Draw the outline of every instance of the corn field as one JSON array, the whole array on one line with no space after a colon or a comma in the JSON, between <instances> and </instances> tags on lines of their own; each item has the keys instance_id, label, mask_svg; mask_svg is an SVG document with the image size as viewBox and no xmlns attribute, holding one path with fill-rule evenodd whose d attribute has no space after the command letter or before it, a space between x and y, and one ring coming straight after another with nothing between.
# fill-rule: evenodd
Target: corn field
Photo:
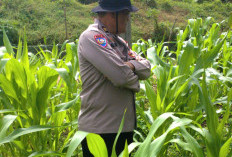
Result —
<instances>
[{"instance_id":1,"label":"corn field","mask_svg":"<svg viewBox=\"0 0 232 157\"><path fill-rule=\"evenodd\" d=\"M129 153L135 157L169 157L173 156L194 157L232 157L232 151L232 87L232 33L231 29L226 32L221 31L222 23L212 23L213 19L209 17L204 20L200 19L189 19L185 30L178 30L175 50L169 50L169 44L163 42L154 44L151 40L145 41L141 39L132 45L132 49L149 60L152 66L152 75L148 80L140 82L141 90L136 96L136 103L138 127L134 132L134 142L129 145L125 142L125 148L119 157L129 157ZM3 39L5 47L0 48L0 157L16 157L57 156L61 157L82 156L80 142L86 137L90 151L96 157L107 157L108 155L105 143L99 135L78 131L78 115L80 108L80 100L79 95L81 88L77 50L78 40L74 42L65 42L59 51L58 46L54 44L52 51L39 48L37 54L28 53L26 36L19 40L17 49L12 47L4 31ZM125 124L123 118L118 132L118 136ZM116 138L111 157L116 157L115 148Z\"/></svg>"}]
</instances>

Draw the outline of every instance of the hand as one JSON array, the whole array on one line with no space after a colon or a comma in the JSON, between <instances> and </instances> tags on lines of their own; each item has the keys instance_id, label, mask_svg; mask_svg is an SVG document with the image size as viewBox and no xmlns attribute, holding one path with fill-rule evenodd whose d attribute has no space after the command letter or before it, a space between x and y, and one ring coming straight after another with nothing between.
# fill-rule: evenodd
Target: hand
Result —
<instances>
[{"instance_id":1,"label":"hand","mask_svg":"<svg viewBox=\"0 0 232 157\"><path fill-rule=\"evenodd\" d=\"M136 54L136 52L135 52L130 49L130 51L128 53L129 56L133 58L137 61L141 61L143 58Z\"/></svg>"},{"instance_id":2,"label":"hand","mask_svg":"<svg viewBox=\"0 0 232 157\"><path fill-rule=\"evenodd\" d=\"M136 56L136 60L139 61L143 60L142 59L142 57L138 56Z\"/></svg>"},{"instance_id":3,"label":"hand","mask_svg":"<svg viewBox=\"0 0 232 157\"><path fill-rule=\"evenodd\" d=\"M128 62L123 62L130 67L133 72L135 69L134 65L132 63Z\"/></svg>"}]
</instances>

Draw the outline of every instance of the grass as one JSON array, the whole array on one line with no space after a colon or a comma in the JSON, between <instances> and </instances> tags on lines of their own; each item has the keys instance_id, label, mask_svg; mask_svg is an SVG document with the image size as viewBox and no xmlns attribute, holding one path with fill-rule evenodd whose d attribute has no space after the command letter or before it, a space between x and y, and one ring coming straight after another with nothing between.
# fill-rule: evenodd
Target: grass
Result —
<instances>
[{"instance_id":1,"label":"grass","mask_svg":"<svg viewBox=\"0 0 232 157\"><path fill-rule=\"evenodd\" d=\"M55 39L55 43L63 43L65 40L65 29L64 20L63 1L59 0L52 1L50 0L46 1L42 0L9 0L0 2L0 26L6 26L7 33L13 45L17 45L19 36L23 34L25 27L28 37L29 45L48 44L52 44ZM133 4L140 9L138 12L132 14L132 41L135 42L141 38L147 39L152 38L157 41L161 41L165 33L168 41L169 33L175 22L175 27L179 27L183 29L187 23L187 19L200 17L204 18L210 16L214 18L216 22L220 22L229 16L229 10L232 10L232 3L210 2L205 2L201 4L194 2L189 2L169 0L156 0L156 8L147 5L148 3L144 0L133 0ZM73 41L78 38L82 31L84 31L93 21L94 17L90 10L98 4L94 3L86 5L80 3L76 0L70 0L66 2L67 17L68 33L68 38ZM3 45L2 38L2 34L0 29L0 46ZM162 27L157 30L157 24ZM46 38L46 42L45 44L44 38Z\"/></svg>"},{"instance_id":2,"label":"grass","mask_svg":"<svg viewBox=\"0 0 232 157\"><path fill-rule=\"evenodd\" d=\"M156 0L157 4L157 8L151 8L144 3L139 0L134 0L134 3L140 10L132 16L132 32L133 36L132 37L132 41L137 41L135 40L141 38L147 39L152 38L156 40L161 41L164 34L167 33L168 35L175 22L175 27L179 27L183 30L186 25L188 19L193 18L197 18L199 17L203 19L210 16L214 18L216 22L220 22L228 18L230 13L229 10L232 10L232 3L210 2L205 2L201 4L194 2L189 3L189 2L169 0ZM154 21L154 17L157 18L158 25L164 26L162 30L155 31L156 26ZM155 37L157 33L161 32L162 36L158 35L160 37Z\"/></svg>"},{"instance_id":3,"label":"grass","mask_svg":"<svg viewBox=\"0 0 232 157\"><path fill-rule=\"evenodd\" d=\"M29 45L33 45L44 44L44 36L46 39L48 44L52 44L54 39L58 43L62 43L66 40L65 37L65 30L64 19L63 4L60 2L54 2L50 1L42 2L38 0L34 1L25 1L27 0L20 1L16 1L8 6L1 6L2 8L3 17L0 18L0 22L4 25L12 26L20 33L18 34L23 34L25 28L27 31L28 41L30 41ZM80 33L87 28L87 27L92 21L91 14L89 11L92 6L90 5L82 5L77 2L72 0L66 4L68 29L68 38L73 40L79 37ZM8 19L7 21L4 19ZM13 43L14 45L17 43Z\"/></svg>"}]
</instances>

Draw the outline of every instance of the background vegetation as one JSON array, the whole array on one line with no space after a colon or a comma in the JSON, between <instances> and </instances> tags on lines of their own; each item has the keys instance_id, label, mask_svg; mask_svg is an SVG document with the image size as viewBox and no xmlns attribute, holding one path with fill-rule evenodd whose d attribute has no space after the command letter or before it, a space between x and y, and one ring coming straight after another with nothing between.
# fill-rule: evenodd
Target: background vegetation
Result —
<instances>
[{"instance_id":1,"label":"background vegetation","mask_svg":"<svg viewBox=\"0 0 232 157\"><path fill-rule=\"evenodd\" d=\"M165 36L165 40L171 40L175 39L175 28L178 27L182 29L186 26L188 18L195 18L199 17L204 18L210 16L214 18L215 22L220 22L229 16L229 13L232 9L232 3L224 3L218 0L202 0L200 1L188 0L133 0L133 4L140 9L137 13L132 14L132 41L134 42L140 38L147 39L151 38L154 40L161 41ZM25 28L28 38L28 45L48 44L52 44L54 40L58 43L62 43L66 40L65 37L64 10L64 0L2 0L0 3L0 26L4 26L13 45L17 45L20 34L22 36ZM92 8L97 5L96 1L97 0L65 0L66 5L68 33L68 39L74 41L79 37L80 33L84 30L93 22L94 14L90 13ZM3 45L2 36L2 32L0 29L0 45Z\"/></svg>"},{"instance_id":2,"label":"background vegetation","mask_svg":"<svg viewBox=\"0 0 232 157\"><path fill-rule=\"evenodd\" d=\"M151 76L148 80L140 82L141 90L136 96L136 103L138 127L134 132L134 142L128 146L125 142L125 148L120 157L129 157L129 153L136 157L144 156L149 157L232 157L232 62L232 20L231 3L216 1L171 1L135 0L132 2L142 10L132 15L133 31L133 40L132 49L139 54L147 58L152 63ZM86 137L91 152L97 157L107 157L107 150L104 142L99 135L78 131L77 118L80 108L80 101L79 97L82 82L79 76L79 68L77 50L79 32L85 29L92 20L93 15L89 11L97 4L90 1L81 1L71 0L66 2L70 42L65 39L65 33L63 13L63 0L1 0L1 23L6 31L2 29L1 40L5 46L0 48L0 157L15 157L60 156L65 157L82 156L80 142ZM33 54L28 49L28 44L45 44L52 44L52 49L38 47L37 53ZM118 133L120 133L124 124L123 117ZM116 157L114 146L111 157ZM152 38L146 40L140 38ZM62 43L60 47L56 43Z\"/></svg>"},{"instance_id":3,"label":"background vegetation","mask_svg":"<svg viewBox=\"0 0 232 157\"><path fill-rule=\"evenodd\" d=\"M155 43L150 40L146 41L141 39L132 45L132 49L149 60L151 64L151 76L148 80L140 82L141 90L136 96L136 104L138 123L138 127L134 132L134 142L128 146L126 141L125 148L120 157L129 157L130 152L134 157L172 157L176 156L211 157L232 157L232 119L231 115L232 93L232 59L231 55L232 49L232 15L227 20L229 28L223 33L221 23L213 23L212 18L208 17L204 21L200 18L194 19L189 19L185 29L180 29L176 35L175 50L171 50L163 42ZM103 139L98 135L77 130L77 118L80 107L79 95L81 88L81 80L79 76L79 69L77 51L77 42L64 42L60 52L54 43L52 51L40 48L36 55L28 52L26 36L18 44L17 53L14 52L5 32L3 32L4 47L0 48L0 156L7 157L21 156L19 157L56 156L68 157L75 156L82 156L80 142L86 137L91 152L96 157L109 157ZM125 124L123 118L118 132L118 136ZM116 157L114 146L111 157Z\"/></svg>"}]
</instances>

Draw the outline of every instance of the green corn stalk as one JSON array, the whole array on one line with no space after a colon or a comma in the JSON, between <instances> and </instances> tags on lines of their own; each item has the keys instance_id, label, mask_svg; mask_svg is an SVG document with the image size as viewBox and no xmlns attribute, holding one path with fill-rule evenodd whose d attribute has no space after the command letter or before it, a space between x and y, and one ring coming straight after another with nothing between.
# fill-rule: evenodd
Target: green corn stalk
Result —
<instances>
[{"instance_id":1,"label":"green corn stalk","mask_svg":"<svg viewBox=\"0 0 232 157\"><path fill-rule=\"evenodd\" d=\"M231 146L231 100L232 72L231 68L232 32L220 33L221 24L217 23L212 24L212 17L205 20L200 19L190 19L185 30L179 30L177 37L177 48L176 52L170 51L170 54L176 54L176 59L164 54L170 49L163 42L156 44L149 41L140 40L132 46L133 50L147 57L152 66L152 71L155 77L151 77L148 81L144 81L144 86L139 101L143 103L143 108L137 103L141 129L136 132L141 135L142 142L135 142L129 145L125 144L125 148L120 156L127 156L138 147L135 156L166 156L169 149L183 153L186 156L213 156L224 157L232 155ZM80 107L79 93L75 90L81 86L76 81L79 77L79 72L77 50L77 44L65 42L62 46L60 53L54 42L52 51L40 49L38 56L28 53L26 35L23 42L19 39L17 54L15 60L13 49L5 32L4 37L5 48L0 50L0 130L0 155L10 154L14 156L71 156L83 139L87 136L88 145L92 153L96 156L107 156L107 151L104 143L100 137L94 134L77 131L76 120ZM220 109L216 109L216 105L221 105ZM200 126L206 120L206 126ZM205 154L201 148L206 148ZM67 55L61 57L65 51ZM150 106L146 109L147 102ZM114 150L111 156L115 156Z\"/></svg>"},{"instance_id":2,"label":"green corn stalk","mask_svg":"<svg viewBox=\"0 0 232 157\"><path fill-rule=\"evenodd\" d=\"M175 132L173 131L177 131L177 127L184 131L183 135L189 143L189 151L192 151L196 156L200 156L201 157L203 152L202 153L201 148L200 146L195 139L188 134L184 127L185 126L191 123L191 120L185 118L181 119L175 116L173 116L173 113L165 113L161 115L154 121L154 122L147 137L144 141L143 143L137 144L137 146L139 145L138 151L135 153L135 157L140 156L149 156L147 157L154 156L164 156L165 154L166 153L161 151L163 147L167 147L167 141L171 142L179 140L174 138ZM162 128L165 123L169 124L170 117L173 121L161 135L152 140L159 129ZM170 137L175 139L169 140ZM193 142L195 143L190 143Z\"/></svg>"},{"instance_id":3,"label":"green corn stalk","mask_svg":"<svg viewBox=\"0 0 232 157\"><path fill-rule=\"evenodd\" d=\"M209 29L211 18L207 18L203 24L202 19L190 19L185 31L180 30L177 39L177 52L170 52L177 55L176 59L171 59L168 57L159 56L156 46L154 46L147 50L147 56L151 63L153 72L156 78L155 79L151 78L149 81L145 81L145 92L149 101L151 114L154 120L160 115L166 112L175 112L183 115L183 111L187 116L192 115L191 118L197 122L202 123L204 119L202 114L206 113L206 117L207 125L209 128L210 133L205 134L204 138L207 142L203 144L207 146L207 156L219 154L221 146L224 144L224 149L229 147L230 139L230 135L226 140L226 142L222 139L223 135L225 123L228 119L228 107L226 107L223 117L224 117L219 128L218 114L215 109L211 108L213 102L209 101L211 96L212 101L215 101L228 95L228 87L231 87L231 71L225 71L230 65L227 63L231 61L229 55L231 51L229 44L231 41L231 32L223 33L220 36L220 24L216 23ZM186 150L190 150L185 146L189 146L190 143L184 143L176 139L176 143L180 144ZM203 75L205 75L204 69L206 69L207 79L205 79L206 83L200 83ZM221 68L217 65L224 65L222 73L217 70ZM192 137L197 136L195 131L191 131ZM205 88L210 88L210 97L205 93L209 93ZM180 132L186 135L186 139L189 135L185 131ZM151 85L156 84L157 87L155 91ZM204 156L200 155L195 152L195 156ZM223 89L219 91L219 87ZM210 141L214 143L206 143ZM196 149L194 147L191 152ZM143 119L149 122L147 119Z\"/></svg>"},{"instance_id":4,"label":"green corn stalk","mask_svg":"<svg viewBox=\"0 0 232 157\"><path fill-rule=\"evenodd\" d=\"M14 156L27 156L56 155L64 156L62 154L71 136L73 135L76 128L76 120L80 107L77 105L80 104L79 94L69 94L76 87L77 82L73 81L75 77L71 67L70 69L67 64L58 64L54 69L50 68L44 64L51 60L55 60L54 65L59 62L57 51L57 47L53 47L53 52L50 59L47 52L43 52L47 60L48 61L42 62L32 54L29 55L27 47L26 36L24 37L24 47L22 52L22 43L20 39L16 59L12 56L7 56L5 52L1 59L0 86L0 104L1 113L4 114L14 113L17 117L13 124L10 120L6 123L8 116L4 116L2 130L0 131L1 135L1 143L0 150L5 153ZM11 45L6 35L5 34L4 39L7 51L11 53ZM57 82L58 75L62 75L62 81ZM63 136L64 132L68 132L67 138ZM60 72L56 69L62 69L62 68L66 70ZM77 63L74 67L78 69ZM8 57L13 59L4 59ZM73 47L70 51L74 51ZM63 145L60 143L64 141ZM67 91L69 92L68 85L70 89L69 93ZM76 51L71 53L76 53Z\"/></svg>"}]
</instances>

